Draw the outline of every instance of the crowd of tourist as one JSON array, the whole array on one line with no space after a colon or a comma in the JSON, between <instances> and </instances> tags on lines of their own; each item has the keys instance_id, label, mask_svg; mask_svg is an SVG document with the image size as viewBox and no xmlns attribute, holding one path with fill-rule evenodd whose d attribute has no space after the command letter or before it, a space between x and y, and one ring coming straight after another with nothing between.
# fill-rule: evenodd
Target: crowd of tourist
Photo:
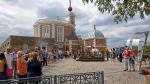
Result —
<instances>
[{"instance_id":1,"label":"crowd of tourist","mask_svg":"<svg viewBox=\"0 0 150 84\"><path fill-rule=\"evenodd\" d=\"M71 51L73 52L68 51L64 51L57 49L59 50L52 50L48 51L44 48L40 49L37 47L36 46L34 50L27 50L26 52L19 50L15 48L13 49L8 47L5 52L1 52L0 55L0 80L10 79L14 78L22 78L33 77L37 77L42 75L42 66L47 66L48 64L48 63L52 62L52 63L56 61L64 58L68 58L73 56L73 57L75 60L80 57L80 51ZM134 68L135 61L135 57L137 56L140 64L141 61L142 63L142 52L140 51L136 53L135 54L134 50L133 50L126 46L127 47L114 48L109 51L108 49L105 53L106 59L107 60L117 61L116 60L116 58L119 62L123 62L123 58L124 59L125 67L124 71L131 71L131 68L134 72L135 70L135 66Z\"/></svg>"},{"instance_id":2,"label":"crowd of tourist","mask_svg":"<svg viewBox=\"0 0 150 84\"><path fill-rule=\"evenodd\" d=\"M125 64L125 69L122 71L127 71L132 72L130 71L135 71L135 67L134 64L135 66L135 61L138 63L140 63L144 60L142 55L142 51L140 49L137 53L136 51L132 49L127 46L118 48L113 48L109 51L108 49L106 52L106 56L107 60L116 61L116 58L119 62L123 62L123 59Z\"/></svg>"},{"instance_id":3,"label":"crowd of tourist","mask_svg":"<svg viewBox=\"0 0 150 84\"><path fill-rule=\"evenodd\" d=\"M38 77L42 75L42 66L47 66L49 62L55 62L57 60L70 57L71 57L72 55L75 60L78 56L79 58L80 53L78 52L73 51L73 52L58 50L54 50L48 51L47 52L45 48L40 49L37 47L33 50L28 50L25 52L22 51L14 48L15 49L13 49L9 47L8 47L5 52L1 52L0 55L0 80L12 79L12 78L16 79L14 78L21 78L34 77Z\"/></svg>"},{"instance_id":4,"label":"crowd of tourist","mask_svg":"<svg viewBox=\"0 0 150 84\"><path fill-rule=\"evenodd\" d=\"M38 52L34 51L26 53L25 53L22 51L15 49L12 50L11 48L7 48L7 49L3 54L1 51L0 56L0 80L10 79L15 78L23 78L32 77L41 76L42 74L42 66L39 60L39 56L40 57Z\"/></svg>"}]
</instances>

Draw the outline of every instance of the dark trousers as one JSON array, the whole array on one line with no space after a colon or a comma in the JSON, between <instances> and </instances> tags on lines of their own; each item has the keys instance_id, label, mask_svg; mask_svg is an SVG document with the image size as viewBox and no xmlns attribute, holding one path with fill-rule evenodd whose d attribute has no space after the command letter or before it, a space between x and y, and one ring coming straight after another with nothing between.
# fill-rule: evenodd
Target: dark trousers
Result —
<instances>
[{"instance_id":1,"label":"dark trousers","mask_svg":"<svg viewBox=\"0 0 150 84\"><path fill-rule=\"evenodd\" d=\"M43 60L43 66L47 66L47 58L44 57Z\"/></svg>"},{"instance_id":2,"label":"dark trousers","mask_svg":"<svg viewBox=\"0 0 150 84\"><path fill-rule=\"evenodd\" d=\"M18 76L18 78L27 78L27 74L25 75L21 75L17 74Z\"/></svg>"},{"instance_id":3,"label":"dark trousers","mask_svg":"<svg viewBox=\"0 0 150 84\"><path fill-rule=\"evenodd\" d=\"M25 79L21 79L22 78L27 78L27 74L25 75L21 75L17 74L18 78L20 78L19 80L19 84L27 84L27 80L26 82Z\"/></svg>"},{"instance_id":4,"label":"dark trousers","mask_svg":"<svg viewBox=\"0 0 150 84\"><path fill-rule=\"evenodd\" d=\"M120 62L122 62L123 58L122 54L120 54L118 59L119 59Z\"/></svg>"},{"instance_id":5,"label":"dark trousers","mask_svg":"<svg viewBox=\"0 0 150 84\"><path fill-rule=\"evenodd\" d=\"M13 78L16 79L17 78L17 74L16 71L17 73L16 68L16 61L12 61L12 66L13 74Z\"/></svg>"}]
</instances>

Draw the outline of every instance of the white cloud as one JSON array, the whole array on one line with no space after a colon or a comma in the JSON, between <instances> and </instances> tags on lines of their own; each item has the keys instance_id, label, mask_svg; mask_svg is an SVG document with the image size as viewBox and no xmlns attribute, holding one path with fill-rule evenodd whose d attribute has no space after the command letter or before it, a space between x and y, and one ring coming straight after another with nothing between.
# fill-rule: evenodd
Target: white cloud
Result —
<instances>
[{"instance_id":1,"label":"white cloud","mask_svg":"<svg viewBox=\"0 0 150 84\"><path fill-rule=\"evenodd\" d=\"M3 42L8 36L12 34L21 35L33 35L33 25L34 23L37 19L45 17L54 18L59 15L60 16L65 16L67 13L67 9L69 4L68 0L0 0L0 21L1 19L0 27L1 31L0 32L1 34L0 38L0 42ZM134 33L138 31L143 31L150 30L150 28L148 29L147 25L150 21L150 17L146 17L144 20L140 20L138 17L140 16L137 16L130 20L126 23L115 24L113 21L113 16L109 15L111 14L103 13L105 14L100 13L94 5L90 3L85 5L82 2L82 0L72 0L73 12L75 13L76 17L76 29L78 34L83 34L86 32L93 30L93 25L95 24L97 25L97 29L103 32L105 37L108 39L108 43L109 47L114 47L114 43L115 45L120 44L118 45L125 43L125 42L129 36L130 37ZM12 32L7 32L10 31Z\"/></svg>"}]
</instances>

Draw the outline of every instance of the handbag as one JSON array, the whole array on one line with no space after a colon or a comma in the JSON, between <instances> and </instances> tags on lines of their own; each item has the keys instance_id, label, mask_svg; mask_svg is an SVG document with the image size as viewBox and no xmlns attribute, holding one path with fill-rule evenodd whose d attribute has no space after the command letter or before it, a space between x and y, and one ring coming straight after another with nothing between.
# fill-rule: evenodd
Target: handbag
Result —
<instances>
[{"instance_id":1,"label":"handbag","mask_svg":"<svg viewBox=\"0 0 150 84\"><path fill-rule=\"evenodd\" d=\"M6 75L8 79L11 79L12 77L12 69L11 69L8 67L6 67Z\"/></svg>"}]
</instances>

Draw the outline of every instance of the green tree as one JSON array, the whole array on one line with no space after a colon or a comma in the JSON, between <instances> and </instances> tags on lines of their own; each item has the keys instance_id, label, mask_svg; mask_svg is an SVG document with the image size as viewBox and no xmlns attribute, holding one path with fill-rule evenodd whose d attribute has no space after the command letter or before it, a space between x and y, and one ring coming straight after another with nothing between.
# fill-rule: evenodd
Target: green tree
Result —
<instances>
[{"instance_id":1,"label":"green tree","mask_svg":"<svg viewBox=\"0 0 150 84\"><path fill-rule=\"evenodd\" d=\"M90 3L88 2L94 3L96 7L97 7L99 11L103 13L105 12L112 13L112 14L114 17L114 22L118 23L122 21L123 21L127 22L129 18L133 18L136 14L139 14L140 18L143 19L144 19L145 16L149 16L150 14L150 0L82 0L84 4L85 3Z\"/></svg>"},{"instance_id":2,"label":"green tree","mask_svg":"<svg viewBox=\"0 0 150 84\"><path fill-rule=\"evenodd\" d=\"M150 45L146 45L144 48L144 54L150 56Z\"/></svg>"}]
</instances>

